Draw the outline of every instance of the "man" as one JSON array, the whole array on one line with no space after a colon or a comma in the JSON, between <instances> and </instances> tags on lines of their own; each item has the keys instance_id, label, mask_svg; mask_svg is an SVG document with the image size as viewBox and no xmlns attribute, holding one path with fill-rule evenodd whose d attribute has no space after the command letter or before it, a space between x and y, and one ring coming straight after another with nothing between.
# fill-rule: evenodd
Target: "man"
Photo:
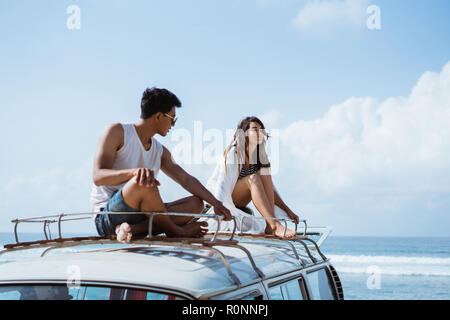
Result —
<instances>
[{"instance_id":1,"label":"man","mask_svg":"<svg viewBox=\"0 0 450 320\"><path fill-rule=\"evenodd\" d=\"M93 176L94 184L91 195L92 212L164 212L201 213L204 207L203 200L213 206L216 214L224 216L225 220L231 220L231 212L218 200L195 178L191 176L175 163L169 151L154 138L155 134L166 135L176 122L176 107L181 107L181 103L175 95L166 89L152 88L144 91L141 103L141 120L133 124L124 124L118 123L110 125L100 137L94 162ZM148 234L149 215L139 214L123 214L115 215L99 214L94 218L98 233L102 236L117 235L117 239L121 242L130 242L133 236L142 236ZM193 217L155 215L152 226L154 234L163 233L170 237L202 237L206 232L207 222L192 222ZM189 197L165 204L161 198L158 187L160 183L156 178L160 169L194 196Z\"/></svg>"}]
</instances>

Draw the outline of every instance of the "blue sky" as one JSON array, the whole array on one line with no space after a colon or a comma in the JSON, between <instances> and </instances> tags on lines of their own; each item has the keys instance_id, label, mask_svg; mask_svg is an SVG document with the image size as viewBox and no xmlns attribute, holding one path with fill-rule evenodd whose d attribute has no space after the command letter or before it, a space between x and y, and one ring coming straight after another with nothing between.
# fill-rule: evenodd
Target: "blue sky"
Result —
<instances>
[{"instance_id":1,"label":"blue sky","mask_svg":"<svg viewBox=\"0 0 450 320\"><path fill-rule=\"evenodd\" d=\"M12 230L9 219L65 211L88 211L92 160L98 137L104 127L113 122L132 122L138 120L140 95L147 86L165 87L176 93L183 103L177 127L193 131L194 121L201 120L204 128L231 129L246 115L260 115L275 129L282 130L281 167L274 180L285 201L313 225L333 225L337 235L424 236L449 236L450 191L444 182L450 179L450 159L445 141L450 139L449 131L440 122L449 119L449 110L447 73L442 70L450 60L450 3L444 0L422 1L345 0L315 1L315 5L335 5L305 10L310 1L283 0L173 1L17 1L0 1L0 91L1 139L0 178L3 182L0 210L1 232ZM365 7L376 4L381 10L381 30L367 30ZM81 11L81 30L69 30L66 25L69 5L77 5ZM402 139L394 144L391 139L379 147L371 137L390 128ZM162 176L162 195L172 200L185 194ZM205 183L212 170L211 166L185 165ZM382 116L379 126L369 127L359 112L368 104L368 118ZM341 149L337 148L359 126L364 128L365 138L355 138ZM304 30L293 22L302 11L312 19ZM170 136L159 140L170 148L175 145ZM417 95L411 94L421 80ZM434 101L426 109L423 101ZM330 125L340 130L329 133ZM426 72L433 72L435 76L426 78ZM410 127L401 119L409 119Z\"/></svg>"}]
</instances>

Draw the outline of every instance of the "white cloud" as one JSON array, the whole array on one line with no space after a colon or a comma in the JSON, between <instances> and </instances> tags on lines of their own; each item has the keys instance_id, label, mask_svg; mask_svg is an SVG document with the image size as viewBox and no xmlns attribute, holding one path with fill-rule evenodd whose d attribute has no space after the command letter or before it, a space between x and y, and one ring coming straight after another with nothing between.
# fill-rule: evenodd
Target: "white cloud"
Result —
<instances>
[{"instance_id":1,"label":"white cloud","mask_svg":"<svg viewBox=\"0 0 450 320\"><path fill-rule=\"evenodd\" d=\"M320 29L333 30L338 27L358 27L363 26L366 16L366 10L371 0L310 0L299 12L293 21L293 25L302 31L307 31L313 29Z\"/></svg>"},{"instance_id":2,"label":"white cloud","mask_svg":"<svg viewBox=\"0 0 450 320\"><path fill-rule=\"evenodd\" d=\"M427 72L420 78L408 97L396 97L381 101L371 97L359 98L353 97L342 103L334 106L321 118L313 121L298 121L283 130L282 143L292 157L290 161L300 172L299 186L302 193L336 195L347 193L355 197L370 195L396 196L409 198L422 193L450 193L450 113L450 61L439 73Z\"/></svg>"}]
</instances>

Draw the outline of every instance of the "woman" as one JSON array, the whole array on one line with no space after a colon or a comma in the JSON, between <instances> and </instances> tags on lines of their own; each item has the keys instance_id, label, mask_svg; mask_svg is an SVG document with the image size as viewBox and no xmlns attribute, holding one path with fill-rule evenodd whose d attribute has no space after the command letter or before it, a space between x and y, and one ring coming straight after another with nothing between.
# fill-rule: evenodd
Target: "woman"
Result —
<instances>
[{"instance_id":1,"label":"woman","mask_svg":"<svg viewBox=\"0 0 450 320\"><path fill-rule=\"evenodd\" d=\"M291 238L296 236L296 232L290 229L286 229L283 222L269 219L249 219L249 214L244 211L251 200L259 212L264 218L287 218L298 222L299 218L283 201L273 185L270 169L270 165L265 148L267 136L263 123L257 117L248 117L240 122L233 140L220 158L216 168L206 187L231 211L232 215L238 218L238 231L242 232L263 233L273 235L279 238ZM220 231L232 231L234 226L233 222L221 222ZM217 226L215 220L208 220L210 232L216 230Z\"/></svg>"}]
</instances>

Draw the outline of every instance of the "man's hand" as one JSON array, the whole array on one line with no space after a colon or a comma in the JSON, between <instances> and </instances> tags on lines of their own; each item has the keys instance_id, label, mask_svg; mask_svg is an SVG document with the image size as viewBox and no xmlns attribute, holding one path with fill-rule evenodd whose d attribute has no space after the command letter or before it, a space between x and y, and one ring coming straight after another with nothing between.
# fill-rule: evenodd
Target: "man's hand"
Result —
<instances>
[{"instance_id":1,"label":"man's hand","mask_svg":"<svg viewBox=\"0 0 450 320\"><path fill-rule=\"evenodd\" d=\"M137 168L139 169L135 169L134 174L140 186L145 186L149 188L151 187L155 187L160 186L160 182L154 177L154 172L151 170L147 168Z\"/></svg>"},{"instance_id":2,"label":"man's hand","mask_svg":"<svg viewBox=\"0 0 450 320\"><path fill-rule=\"evenodd\" d=\"M223 216L225 221L230 221L232 220L232 216L230 210L225 207L222 202L218 202L214 207L214 211L216 215L218 215Z\"/></svg>"}]
</instances>

